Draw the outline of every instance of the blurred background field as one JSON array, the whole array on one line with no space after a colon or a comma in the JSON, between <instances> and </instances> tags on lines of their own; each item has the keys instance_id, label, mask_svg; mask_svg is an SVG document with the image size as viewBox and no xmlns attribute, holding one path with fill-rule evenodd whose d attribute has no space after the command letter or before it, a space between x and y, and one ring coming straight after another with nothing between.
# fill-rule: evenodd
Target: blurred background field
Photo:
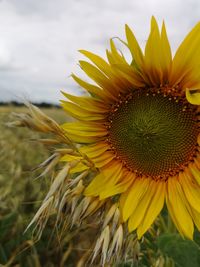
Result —
<instances>
[{"instance_id":1,"label":"blurred background field","mask_svg":"<svg viewBox=\"0 0 200 267\"><path fill-rule=\"evenodd\" d=\"M21 107L7 106L2 106L0 109L0 262L1 266L22 266L26 267L33 266L64 266L66 255L69 251L69 242L66 242L66 246L59 244L58 239L52 238L53 226L48 225L41 240L34 245L30 231L24 234L23 232L40 205L49 183L49 178L36 180L37 173L30 171L36 166L47 158L51 154L43 146L31 140L38 138L39 134L24 128L8 128L5 124L12 119L10 116L11 112L24 112L25 108ZM61 109L55 108L44 108L45 113L49 115L60 123L66 121L66 115Z\"/></svg>"}]
</instances>

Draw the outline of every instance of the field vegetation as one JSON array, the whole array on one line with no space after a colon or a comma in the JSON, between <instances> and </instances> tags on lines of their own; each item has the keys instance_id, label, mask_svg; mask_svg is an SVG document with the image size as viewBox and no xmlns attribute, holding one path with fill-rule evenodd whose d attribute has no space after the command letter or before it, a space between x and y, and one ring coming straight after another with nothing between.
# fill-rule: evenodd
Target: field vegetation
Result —
<instances>
[{"instance_id":1,"label":"field vegetation","mask_svg":"<svg viewBox=\"0 0 200 267\"><path fill-rule=\"evenodd\" d=\"M50 151L44 148L44 146L34 141L40 137L40 134L24 128L10 128L6 126L6 123L12 120L11 112L24 112L27 108L10 106L2 106L0 109L0 262L1 266L39 267L40 266L64 266L67 259L66 253L70 251L69 242L60 244L57 238L52 225L49 223L40 241L34 240L31 231L24 232L28 224L41 204L49 184L49 177L40 179L35 179L38 175L37 171L31 170L43 161L50 155ZM66 115L61 109L55 108L45 108L44 112L61 123L66 120Z\"/></svg>"}]
</instances>

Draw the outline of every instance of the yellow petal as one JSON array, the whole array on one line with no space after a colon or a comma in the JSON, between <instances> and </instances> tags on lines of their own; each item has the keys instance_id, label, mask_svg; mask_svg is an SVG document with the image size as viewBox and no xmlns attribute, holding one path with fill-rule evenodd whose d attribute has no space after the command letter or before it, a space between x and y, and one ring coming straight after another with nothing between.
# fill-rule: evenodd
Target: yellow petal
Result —
<instances>
[{"instance_id":1,"label":"yellow petal","mask_svg":"<svg viewBox=\"0 0 200 267\"><path fill-rule=\"evenodd\" d=\"M186 73L186 74L181 81L179 85L183 90L187 90L189 87L189 90L194 91L194 92L199 90L200 86L200 74L199 72L200 64L196 65L194 65L190 67Z\"/></svg>"},{"instance_id":2,"label":"yellow petal","mask_svg":"<svg viewBox=\"0 0 200 267\"><path fill-rule=\"evenodd\" d=\"M186 197L189 203L196 211L200 212L200 204L199 206L200 200L200 188L198 184L194 183L194 181L192 181L191 177L190 177L184 173L181 174L180 175L180 183L182 187Z\"/></svg>"},{"instance_id":3,"label":"yellow petal","mask_svg":"<svg viewBox=\"0 0 200 267\"><path fill-rule=\"evenodd\" d=\"M111 78L115 76L115 74L113 72L111 67L104 59L97 55L88 51L84 50L79 50L79 52L80 52L87 57L105 74L109 77L111 77Z\"/></svg>"},{"instance_id":4,"label":"yellow petal","mask_svg":"<svg viewBox=\"0 0 200 267\"><path fill-rule=\"evenodd\" d=\"M122 64L122 62L120 61L118 62L115 58L114 56L113 58L113 55L110 51L106 50L106 54L109 62L111 65L116 64Z\"/></svg>"},{"instance_id":5,"label":"yellow petal","mask_svg":"<svg viewBox=\"0 0 200 267\"><path fill-rule=\"evenodd\" d=\"M110 196L115 196L113 195L119 194L126 191L131 185L133 182L135 178L132 174L127 175L129 176L124 176L124 173L122 176L122 181L116 184L114 184L108 188L106 188L102 193L101 191L100 198L101 199L102 199L106 198Z\"/></svg>"},{"instance_id":6,"label":"yellow petal","mask_svg":"<svg viewBox=\"0 0 200 267\"><path fill-rule=\"evenodd\" d=\"M142 221L153 197L156 192L155 182L153 181L151 181L148 188L146 192L131 215L128 221L128 226L129 232L131 232L135 230L139 225Z\"/></svg>"},{"instance_id":7,"label":"yellow petal","mask_svg":"<svg viewBox=\"0 0 200 267\"><path fill-rule=\"evenodd\" d=\"M198 168L196 166L192 165L190 168L191 173L195 179L199 186L200 186L200 172Z\"/></svg>"},{"instance_id":8,"label":"yellow petal","mask_svg":"<svg viewBox=\"0 0 200 267\"><path fill-rule=\"evenodd\" d=\"M145 85L144 81L141 79L132 66L123 64L117 64L113 65L114 68L120 70L120 75L122 75L122 77L128 80L132 86L139 87L144 87Z\"/></svg>"},{"instance_id":9,"label":"yellow petal","mask_svg":"<svg viewBox=\"0 0 200 267\"><path fill-rule=\"evenodd\" d=\"M162 209L163 208L165 196L166 184L165 182L155 182L153 186L154 186L154 194L145 213L144 217L137 230L137 234L139 239L143 236L145 232L149 229L151 225L154 221Z\"/></svg>"},{"instance_id":10,"label":"yellow petal","mask_svg":"<svg viewBox=\"0 0 200 267\"><path fill-rule=\"evenodd\" d=\"M194 105L200 105L200 89L194 90L192 90L186 89L186 97L189 103L190 103Z\"/></svg>"},{"instance_id":11,"label":"yellow petal","mask_svg":"<svg viewBox=\"0 0 200 267\"><path fill-rule=\"evenodd\" d=\"M170 77L170 83L171 85L175 85L181 82L182 79L186 76L187 76L191 69L195 70L196 66L199 70L200 52L200 48L199 50L200 44L200 23L198 23L186 37L179 47L174 57L172 65L172 71ZM190 78L188 75L188 80L190 80Z\"/></svg>"},{"instance_id":12,"label":"yellow petal","mask_svg":"<svg viewBox=\"0 0 200 267\"><path fill-rule=\"evenodd\" d=\"M84 107L84 109L90 111L98 113L105 113L109 111L109 107L106 104L106 103L99 100L95 99L91 97L77 96L71 95L65 92L62 92L63 95L73 102L79 105L80 106Z\"/></svg>"},{"instance_id":13,"label":"yellow petal","mask_svg":"<svg viewBox=\"0 0 200 267\"><path fill-rule=\"evenodd\" d=\"M109 53L107 53L107 54L109 62L112 64L112 63L116 63L127 64L127 63L124 57L118 52L112 39L110 41L111 52ZM109 54L111 57L108 56Z\"/></svg>"},{"instance_id":14,"label":"yellow petal","mask_svg":"<svg viewBox=\"0 0 200 267\"><path fill-rule=\"evenodd\" d=\"M121 163L120 162L115 160L115 156L112 152L108 151L107 151L103 154L99 155L99 156L92 159L96 167L99 168L103 167L109 163L114 159L114 160L116 163L117 164L121 165Z\"/></svg>"},{"instance_id":15,"label":"yellow petal","mask_svg":"<svg viewBox=\"0 0 200 267\"><path fill-rule=\"evenodd\" d=\"M71 133L66 131L65 133L68 138L74 142L81 144L91 144L95 143L99 141L100 142L104 140L105 138L106 137L95 136L91 136L81 135L77 133L78 134Z\"/></svg>"},{"instance_id":16,"label":"yellow petal","mask_svg":"<svg viewBox=\"0 0 200 267\"><path fill-rule=\"evenodd\" d=\"M106 50L108 60L118 77L119 82L120 80L120 84L122 91L127 90L127 88L132 88L132 87L135 83L135 78L133 84L132 79L130 82L130 78L132 78L123 72L121 72L120 67L115 67L119 65L119 66L130 67L130 66L121 55L119 55L116 49L116 47L114 51L116 52L119 57L116 58L114 53L110 52L111 51ZM111 39L111 42L115 48L113 41ZM140 84L141 83L139 79L138 78L137 84L139 80ZM135 74L134 75L135 77Z\"/></svg>"},{"instance_id":17,"label":"yellow petal","mask_svg":"<svg viewBox=\"0 0 200 267\"><path fill-rule=\"evenodd\" d=\"M132 188L128 189L120 195L119 202L119 204L120 214L124 213L123 212L123 208L126 200L128 196L131 189ZM126 176L131 177L129 178L133 180L133 183L136 177L135 173L130 172L132 171L127 171L129 172L125 174Z\"/></svg>"},{"instance_id":18,"label":"yellow petal","mask_svg":"<svg viewBox=\"0 0 200 267\"><path fill-rule=\"evenodd\" d=\"M127 195L122 212L123 220L126 221L131 215L133 213L139 202L142 198L149 186L150 180L151 179L140 178L142 179L136 179L132 186L127 194Z\"/></svg>"},{"instance_id":19,"label":"yellow petal","mask_svg":"<svg viewBox=\"0 0 200 267\"><path fill-rule=\"evenodd\" d=\"M158 26L156 21L154 17L152 17L151 24L151 31L145 47L145 62L144 60L146 74L148 75L149 79L154 86L159 86L162 82L162 74L160 61L161 55L161 40Z\"/></svg>"},{"instance_id":20,"label":"yellow petal","mask_svg":"<svg viewBox=\"0 0 200 267\"><path fill-rule=\"evenodd\" d=\"M102 123L98 123L89 121L77 121L73 122L68 122L61 125L62 128L67 131L69 129L73 131L73 130L78 132L81 131L90 132L94 132L98 131L101 132L105 132L106 130L106 129Z\"/></svg>"},{"instance_id":21,"label":"yellow petal","mask_svg":"<svg viewBox=\"0 0 200 267\"><path fill-rule=\"evenodd\" d=\"M190 214L187 209L187 201L185 198L180 185L176 177L172 177L174 178L169 178L167 182L168 184L168 189L166 197L167 197L167 206L173 221L181 234L186 237L190 239L194 238L193 237L193 234L194 228L192 219Z\"/></svg>"},{"instance_id":22,"label":"yellow petal","mask_svg":"<svg viewBox=\"0 0 200 267\"><path fill-rule=\"evenodd\" d=\"M160 62L163 73L163 83L168 83L169 75L171 69L172 61L172 57L170 45L168 39L164 22L163 23L161 33L161 51Z\"/></svg>"},{"instance_id":23,"label":"yellow petal","mask_svg":"<svg viewBox=\"0 0 200 267\"><path fill-rule=\"evenodd\" d=\"M125 25L126 36L128 44L128 46L132 55L134 61L139 68L140 69L143 64L144 58L142 51L133 33L129 27L127 26L129 25Z\"/></svg>"},{"instance_id":24,"label":"yellow petal","mask_svg":"<svg viewBox=\"0 0 200 267\"><path fill-rule=\"evenodd\" d=\"M97 83L100 87L104 89L111 99L116 100L117 100L117 97L115 96L116 90L116 85L111 81L99 70L93 65L85 61L81 60L79 62L81 67L88 76Z\"/></svg>"},{"instance_id":25,"label":"yellow petal","mask_svg":"<svg viewBox=\"0 0 200 267\"><path fill-rule=\"evenodd\" d=\"M70 123L66 123L61 126L66 132L68 134L74 134L80 136L97 136L102 137L100 136L105 136L109 133L107 133L107 129L103 128L103 126L98 125L94 123L94 124L87 122L68 122Z\"/></svg>"},{"instance_id":26,"label":"yellow petal","mask_svg":"<svg viewBox=\"0 0 200 267\"><path fill-rule=\"evenodd\" d=\"M82 156L78 156L67 154L63 156L60 160L61 161L71 162L72 161L84 159L83 158Z\"/></svg>"},{"instance_id":27,"label":"yellow petal","mask_svg":"<svg viewBox=\"0 0 200 267\"><path fill-rule=\"evenodd\" d=\"M103 143L99 142L93 145L89 145L81 147L80 150L83 154L86 154L89 158L94 159L92 158L96 158L103 154L109 149L111 148L106 144L107 143L101 142Z\"/></svg>"},{"instance_id":28,"label":"yellow petal","mask_svg":"<svg viewBox=\"0 0 200 267\"><path fill-rule=\"evenodd\" d=\"M88 186L85 190L84 194L87 196L97 196L103 191L107 189L107 187L112 186L112 185L117 183L117 181L121 178L122 172L122 165L115 163L114 164L110 164L105 168L101 170L100 174L97 175Z\"/></svg>"},{"instance_id":29,"label":"yellow petal","mask_svg":"<svg viewBox=\"0 0 200 267\"><path fill-rule=\"evenodd\" d=\"M193 219L194 223L199 231L200 231L200 213L195 210L196 209L191 208L191 215Z\"/></svg>"},{"instance_id":30,"label":"yellow petal","mask_svg":"<svg viewBox=\"0 0 200 267\"><path fill-rule=\"evenodd\" d=\"M81 162L78 163L78 164L73 167L70 171L71 174L85 171L86 170L89 168L86 164L84 164Z\"/></svg>"},{"instance_id":31,"label":"yellow petal","mask_svg":"<svg viewBox=\"0 0 200 267\"><path fill-rule=\"evenodd\" d=\"M63 109L67 111L67 113L68 113L75 118L85 120L92 120L92 121L104 119L104 115L99 113L95 113L91 111L83 110L85 109L71 102L63 101L62 102L61 100Z\"/></svg>"},{"instance_id":32,"label":"yellow petal","mask_svg":"<svg viewBox=\"0 0 200 267\"><path fill-rule=\"evenodd\" d=\"M117 93L124 92L123 88L125 88L127 89L129 85L128 86L127 82L122 75L119 75L117 71L114 68L113 70L113 66L108 64L106 61L97 55L90 52L84 50L80 50L80 52L89 58L99 69L100 70L110 79L110 81L115 88L116 92L117 91L119 92Z\"/></svg>"},{"instance_id":33,"label":"yellow petal","mask_svg":"<svg viewBox=\"0 0 200 267\"><path fill-rule=\"evenodd\" d=\"M190 214L193 221L196 226L197 226L198 230L200 229L200 214L196 209L192 207L193 206L189 204L192 204L187 201L189 199L185 200L185 198L184 200L186 204L187 209L189 213ZM192 180L192 177L186 177L191 180L191 184L192 183L196 182ZM183 199L184 197L182 194ZM182 178L181 176L180 178Z\"/></svg>"},{"instance_id":34,"label":"yellow petal","mask_svg":"<svg viewBox=\"0 0 200 267\"><path fill-rule=\"evenodd\" d=\"M109 97L109 95L99 87L95 85L89 83L81 79L74 74L71 75L74 80L83 88L87 90L87 92L91 94L94 98L94 95L97 99L99 98L104 100L105 98L107 103L108 102L113 101L113 99Z\"/></svg>"}]
</instances>

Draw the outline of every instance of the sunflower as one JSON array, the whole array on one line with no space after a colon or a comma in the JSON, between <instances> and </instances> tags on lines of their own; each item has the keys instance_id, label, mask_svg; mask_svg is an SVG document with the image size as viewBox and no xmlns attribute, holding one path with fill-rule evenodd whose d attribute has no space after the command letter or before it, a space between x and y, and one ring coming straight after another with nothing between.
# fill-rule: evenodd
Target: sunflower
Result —
<instances>
[{"instance_id":1,"label":"sunflower","mask_svg":"<svg viewBox=\"0 0 200 267\"><path fill-rule=\"evenodd\" d=\"M65 210L66 226L78 225L89 217L103 228L93 248L92 263L101 251L101 263L113 262L120 258L125 257L132 245L129 241L132 237L129 233L137 234L139 240L153 223L165 204L176 227L182 236L191 239L193 238L194 224L200 231L200 157L199 148L200 140L199 135L200 76L199 67L200 49L200 22L195 26L179 47L173 58L167 36L164 21L160 30L154 16L151 21L151 30L143 53L130 27L125 27L127 42L122 41L131 53L132 59L129 64L123 54L117 50L112 38L110 42L110 50L106 50L107 60L85 50L79 51L92 62L81 60L80 67L93 82L88 82L72 74L73 79L87 92L82 96L75 96L67 93L63 93L67 99L62 101L62 106L67 113L75 119L60 126L54 121L45 115L35 107L29 104L30 112L28 116L20 115L17 124L48 133L52 133L58 138L39 140L43 143L52 145L63 144L68 147L56 149L54 154L38 167L47 167L41 175L45 175L59 163L64 164L63 168L58 171L42 204L29 226L38 220L39 232L41 233L49 215L57 211L57 222L59 222Z\"/></svg>"},{"instance_id":2,"label":"sunflower","mask_svg":"<svg viewBox=\"0 0 200 267\"><path fill-rule=\"evenodd\" d=\"M110 41L111 51L106 51L107 61L95 54L84 50L79 51L92 62L81 60L80 65L82 69L95 83L89 83L72 74L73 79L88 92L88 96L75 96L63 93L71 101L63 101L63 108L77 121L64 124L63 128L66 132L68 137L75 142L81 144L80 151L86 155L92 161L99 172L92 180L83 192L86 197L98 197L101 201L117 196L118 200L122 223L127 223L129 232L136 230L139 239L144 235L161 211L165 202L173 221L179 231L183 236L192 239L193 235L194 223L200 230L200 164L199 141L199 113L200 95L198 89L200 85L199 59L200 55L199 49L200 41L199 37L200 29L200 23L195 26L179 47L173 60L164 22L160 31L154 16L151 21L151 30L143 53L131 29L126 24L126 34L127 42L123 42L128 48L132 56L132 62L128 63L122 53L117 50L113 41ZM64 156L61 160L68 161L68 156ZM78 171L82 171L82 165Z\"/></svg>"}]
</instances>

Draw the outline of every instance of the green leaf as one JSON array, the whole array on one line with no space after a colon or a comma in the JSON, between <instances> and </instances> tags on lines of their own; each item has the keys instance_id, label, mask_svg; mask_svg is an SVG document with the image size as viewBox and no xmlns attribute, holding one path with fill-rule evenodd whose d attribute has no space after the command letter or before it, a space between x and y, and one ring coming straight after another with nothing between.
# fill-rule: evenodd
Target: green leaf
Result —
<instances>
[{"instance_id":1,"label":"green leaf","mask_svg":"<svg viewBox=\"0 0 200 267\"><path fill-rule=\"evenodd\" d=\"M17 217L17 213L16 212L12 212L14 213L11 213L5 216L1 219L0 220L0 240L2 240L2 239L8 232L12 227L15 223L16 224Z\"/></svg>"},{"instance_id":2,"label":"green leaf","mask_svg":"<svg viewBox=\"0 0 200 267\"><path fill-rule=\"evenodd\" d=\"M0 264L5 264L6 263L8 259L5 251L4 250L4 249L0 243Z\"/></svg>"},{"instance_id":3,"label":"green leaf","mask_svg":"<svg viewBox=\"0 0 200 267\"><path fill-rule=\"evenodd\" d=\"M194 242L190 240L184 239L179 235L175 233L173 234L165 234L161 235L158 239L158 246L164 255L169 257L173 259L176 267L199 267L200 265L200 249L198 245Z\"/></svg>"}]
</instances>

